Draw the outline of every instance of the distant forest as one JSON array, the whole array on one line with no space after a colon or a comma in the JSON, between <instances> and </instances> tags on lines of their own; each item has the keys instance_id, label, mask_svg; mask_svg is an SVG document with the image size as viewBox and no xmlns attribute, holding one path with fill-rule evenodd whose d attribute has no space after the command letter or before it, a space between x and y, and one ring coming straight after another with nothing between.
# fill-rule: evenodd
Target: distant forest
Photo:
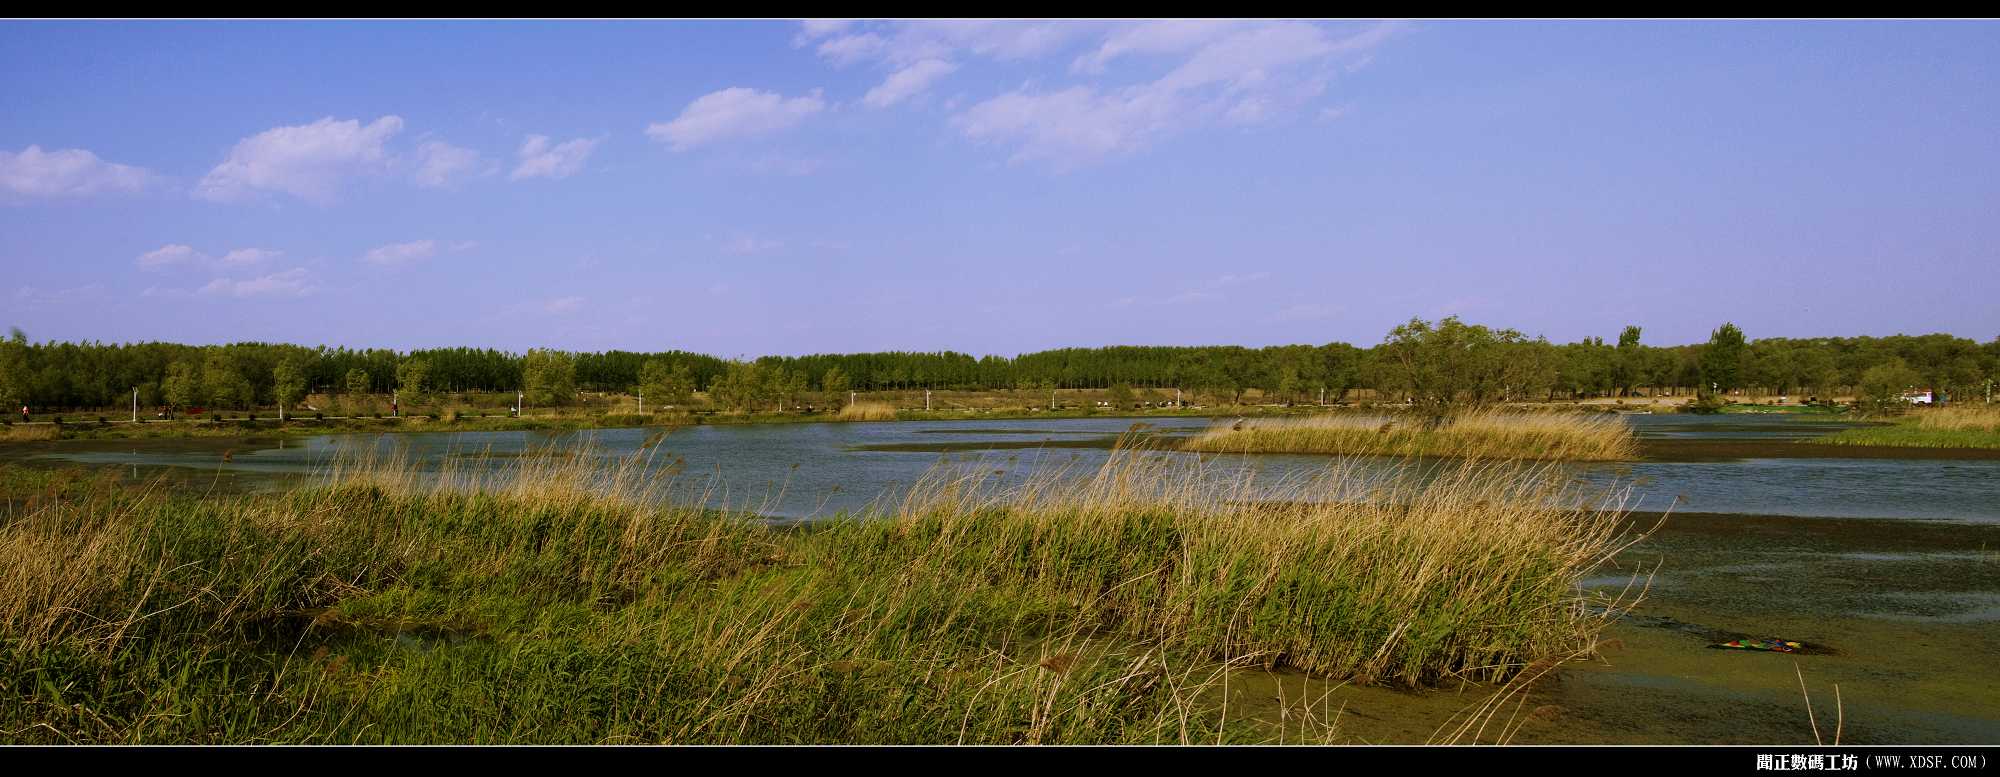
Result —
<instances>
[{"instance_id":1,"label":"distant forest","mask_svg":"<svg viewBox=\"0 0 2000 777\"><path fill-rule=\"evenodd\" d=\"M938 390L1177 388L1220 401L1239 401L1246 390L1258 389L1267 402L1339 399L1352 390L1420 391L1419 382L1476 383L1493 399L1526 400L1745 391L1830 395L1853 393L1872 371L1967 398L1981 397L2000 372L2000 338L1984 343L1950 335L1745 339L1737 328L1724 324L1706 344L1646 346L1639 327L1628 327L1612 342L1597 337L1563 345L1448 318L1435 324L1413 320L1370 348L1341 343L1254 348L1234 346L1121 346L1055 349L1002 358L945 351L768 356L744 363L686 351L512 352L460 347L402 351L250 342L207 346L153 342L129 344L32 342L17 329L0 344L0 395L11 407L86 408L125 406L135 389L146 407L169 404L170 375L185 375L205 389L178 392L216 407L270 406L279 392L274 374L301 376L309 394L388 393L415 360L426 392L512 392L535 380L530 363L551 357L573 372L573 391L626 392L641 384L643 370L672 371L704 392L745 372L801 390Z\"/></svg>"}]
</instances>

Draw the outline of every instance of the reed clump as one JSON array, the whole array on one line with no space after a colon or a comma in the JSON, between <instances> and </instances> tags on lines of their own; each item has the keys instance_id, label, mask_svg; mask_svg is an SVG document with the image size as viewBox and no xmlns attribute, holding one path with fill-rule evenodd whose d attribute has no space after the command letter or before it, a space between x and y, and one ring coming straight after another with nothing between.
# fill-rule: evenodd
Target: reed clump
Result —
<instances>
[{"instance_id":1,"label":"reed clump","mask_svg":"<svg viewBox=\"0 0 2000 777\"><path fill-rule=\"evenodd\" d=\"M1967 431L1991 433L2000 433L2000 406L1987 405L1983 406L1956 406L1920 411L1911 415L1917 428L1938 431Z\"/></svg>"},{"instance_id":2,"label":"reed clump","mask_svg":"<svg viewBox=\"0 0 2000 777\"><path fill-rule=\"evenodd\" d=\"M1842 430L1833 434L1810 438L1806 442L1817 444L1871 446L2000 449L2000 406L1961 406L1919 409L1897 417L1892 423Z\"/></svg>"},{"instance_id":3,"label":"reed clump","mask_svg":"<svg viewBox=\"0 0 2000 777\"><path fill-rule=\"evenodd\" d=\"M1473 465L1395 475L1338 466L1319 477L1267 485L1217 476L1141 451L1124 451L1093 473L1044 472L1010 487L979 471L944 468L860 514L784 529L727 506L672 498L676 467L578 449L522 458L500 473L419 469L394 458L355 458L315 483L286 493L202 498L151 486L0 471L9 506L0 521L0 742L236 742L1115 743L1261 741L1281 736L1230 720L1215 691L1231 671L1278 666L1352 681L1418 685L1460 680L1503 681L1536 662L1586 651L1622 603L1585 598L1577 582L1625 543L1618 514L1557 507L1560 479L1543 469Z\"/></svg>"},{"instance_id":4,"label":"reed clump","mask_svg":"<svg viewBox=\"0 0 2000 777\"><path fill-rule=\"evenodd\" d=\"M883 402L859 401L848 404L841 408L836 415L837 419L845 421L892 421L897 419L897 411L894 406Z\"/></svg>"},{"instance_id":5,"label":"reed clump","mask_svg":"<svg viewBox=\"0 0 2000 777\"><path fill-rule=\"evenodd\" d=\"M1629 426L1613 415L1548 412L1523 412L1486 409L1463 412L1441 419L1389 415L1327 414L1298 418L1261 418L1222 422L1184 443L1184 450L1225 453L1305 453L1380 456L1560 461L1615 461L1636 458L1638 448Z\"/></svg>"}]
</instances>

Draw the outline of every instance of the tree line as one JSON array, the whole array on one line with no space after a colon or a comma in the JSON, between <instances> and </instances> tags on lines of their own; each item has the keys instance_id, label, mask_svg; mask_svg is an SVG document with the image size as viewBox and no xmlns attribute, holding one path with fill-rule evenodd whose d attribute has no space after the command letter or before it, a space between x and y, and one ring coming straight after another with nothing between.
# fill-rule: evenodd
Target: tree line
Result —
<instances>
[{"instance_id":1,"label":"tree line","mask_svg":"<svg viewBox=\"0 0 2000 777\"><path fill-rule=\"evenodd\" d=\"M1985 343L1946 334L1748 340L1738 327L1724 323L1705 343L1665 346L1644 344L1639 326L1628 326L1612 340L1594 337L1567 344L1450 318L1432 322L1412 318L1374 345L1194 346L1122 346L1054 349L1009 357L941 351L771 356L741 362L687 351L574 353L539 349L519 354L491 349L442 348L401 351L251 342L204 346L164 343L32 342L17 329L0 342L0 396L10 407L97 408L125 406L136 390L142 406L241 408L288 404L307 394L385 394L395 391L413 405L439 394L519 391L535 407L574 402L577 392L643 392L649 404L681 404L700 391L726 407L782 407L807 395L886 390L1180 389L1219 402L1237 402L1251 389L1279 403L1340 399L1359 388L1421 404L1758 391L1831 397L1925 386L1959 398L1983 397L1989 382L2000 376L2000 337Z\"/></svg>"}]
</instances>

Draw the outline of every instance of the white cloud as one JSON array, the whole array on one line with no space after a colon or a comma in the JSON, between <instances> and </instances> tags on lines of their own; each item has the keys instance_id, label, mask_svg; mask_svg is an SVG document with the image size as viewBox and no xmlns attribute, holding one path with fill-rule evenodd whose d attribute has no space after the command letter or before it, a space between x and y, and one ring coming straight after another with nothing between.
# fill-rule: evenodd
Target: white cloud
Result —
<instances>
[{"instance_id":1,"label":"white cloud","mask_svg":"<svg viewBox=\"0 0 2000 777\"><path fill-rule=\"evenodd\" d=\"M256 264L282 255L282 251L253 248L245 248L231 251L224 255L219 261L223 266L242 266Z\"/></svg>"},{"instance_id":2,"label":"white cloud","mask_svg":"<svg viewBox=\"0 0 2000 777\"><path fill-rule=\"evenodd\" d=\"M1025 87L978 102L954 116L953 123L967 138L1014 146L1013 161L1046 160L1060 167L1069 167L1140 149L1162 135L1207 124L1255 124L1290 114L1325 91L1333 59L1341 55L1364 55L1396 31L1396 24L1378 25L1339 39L1320 24L1288 22L1238 24L1215 22L1160 22L1118 29L1094 51L1073 63L1073 70L1095 72L1116 59L1134 53L1176 54L1183 58L1154 81L1107 90L1082 85L1049 92Z\"/></svg>"},{"instance_id":3,"label":"white cloud","mask_svg":"<svg viewBox=\"0 0 2000 777\"><path fill-rule=\"evenodd\" d=\"M1150 21L1115 31L1092 53L1077 58L1072 64L1072 71L1084 73L1101 73L1112 60L1130 54L1167 54L1191 51L1223 34L1240 27L1240 23L1220 20L1181 19Z\"/></svg>"},{"instance_id":4,"label":"white cloud","mask_svg":"<svg viewBox=\"0 0 2000 777\"><path fill-rule=\"evenodd\" d=\"M30 197L67 197L84 196L105 192L133 192L144 188L155 176L142 168L106 162L88 150L72 149L44 151L37 145L30 145L19 153L0 151L0 191Z\"/></svg>"},{"instance_id":5,"label":"white cloud","mask_svg":"<svg viewBox=\"0 0 2000 777\"><path fill-rule=\"evenodd\" d=\"M870 90L864 97L864 103L875 108L887 107L927 90L933 83L957 69L956 65L939 59L927 59L911 65L892 74L880 85Z\"/></svg>"},{"instance_id":6,"label":"white cloud","mask_svg":"<svg viewBox=\"0 0 2000 777\"><path fill-rule=\"evenodd\" d=\"M153 270L179 265L201 266L224 269L254 265L282 255L283 251L258 248L242 248L229 251L218 259L186 245L170 244L141 255L137 258L137 264L141 269Z\"/></svg>"},{"instance_id":7,"label":"white cloud","mask_svg":"<svg viewBox=\"0 0 2000 777\"><path fill-rule=\"evenodd\" d=\"M396 265L432 257L436 254L437 244L435 240L426 239L402 243L386 245L371 249L363 255L362 260L369 263L380 265Z\"/></svg>"},{"instance_id":8,"label":"white cloud","mask_svg":"<svg viewBox=\"0 0 2000 777\"><path fill-rule=\"evenodd\" d=\"M544 311L553 314L562 314L572 312L580 308L586 299L579 296L569 296L550 300L544 304Z\"/></svg>"},{"instance_id":9,"label":"white cloud","mask_svg":"<svg viewBox=\"0 0 2000 777\"><path fill-rule=\"evenodd\" d=\"M475 151L440 141L430 141L420 145L415 153L416 168L411 177L412 182L421 187L430 188L448 188L467 177L476 174L481 166L481 156Z\"/></svg>"},{"instance_id":10,"label":"white cloud","mask_svg":"<svg viewBox=\"0 0 2000 777\"><path fill-rule=\"evenodd\" d=\"M178 244L170 244L143 254L137 258L137 265L143 269L154 269L178 264L200 262L206 261L207 257L189 246Z\"/></svg>"},{"instance_id":11,"label":"white cloud","mask_svg":"<svg viewBox=\"0 0 2000 777\"><path fill-rule=\"evenodd\" d=\"M274 128L237 142L225 160L209 172L196 187L196 196L219 201L239 200L263 192L278 192L321 203L333 201L343 179L377 171L386 166L389 156L384 147L386 141L402 130L402 118L390 114L364 126L357 120L336 121L331 116L309 124Z\"/></svg>"},{"instance_id":12,"label":"white cloud","mask_svg":"<svg viewBox=\"0 0 2000 777\"><path fill-rule=\"evenodd\" d=\"M315 289L305 268L295 268L251 279L237 280L218 278L201 288L198 293L209 296L222 296L238 298L271 297L294 297L306 295Z\"/></svg>"},{"instance_id":13,"label":"white cloud","mask_svg":"<svg viewBox=\"0 0 2000 777\"><path fill-rule=\"evenodd\" d=\"M953 123L970 139L1013 143L1018 147L1014 160L1050 160L1063 167L1136 149L1180 114L1181 103L1173 95L1141 90L1102 95L1085 86L1049 93L1010 92L973 105L953 119Z\"/></svg>"},{"instance_id":14,"label":"white cloud","mask_svg":"<svg viewBox=\"0 0 2000 777\"><path fill-rule=\"evenodd\" d=\"M528 135L518 152L520 162L510 175L510 180L520 180L528 178L541 178L562 179L579 172L600 140L580 138L553 145L546 135Z\"/></svg>"},{"instance_id":15,"label":"white cloud","mask_svg":"<svg viewBox=\"0 0 2000 777\"><path fill-rule=\"evenodd\" d=\"M825 105L818 89L802 97L786 98L779 94L741 87L733 87L708 94L694 100L673 121L650 124L645 133L654 140L668 143L675 151L683 151L712 142L765 134L789 128L824 109Z\"/></svg>"}]
</instances>

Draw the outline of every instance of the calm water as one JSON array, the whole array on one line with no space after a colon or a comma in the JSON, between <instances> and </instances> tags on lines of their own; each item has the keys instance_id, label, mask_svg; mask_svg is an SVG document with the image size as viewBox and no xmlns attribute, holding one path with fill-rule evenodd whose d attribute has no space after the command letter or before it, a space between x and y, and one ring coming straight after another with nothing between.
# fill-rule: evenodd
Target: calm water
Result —
<instances>
[{"instance_id":1,"label":"calm water","mask_svg":"<svg viewBox=\"0 0 2000 777\"><path fill-rule=\"evenodd\" d=\"M1109 451L1089 448L1042 448L940 452L874 451L859 448L889 444L974 445L1096 439L1128 430L1133 419L1077 419L697 426L674 431L652 454L651 466L664 472L677 469L675 497L798 519L863 507L880 495L910 483L943 458L964 466L990 469L998 482L1018 481L1037 468L1068 466L1085 472L1106 460ZM2000 523L2000 460L1774 459L1709 462L1650 462L1569 465L1579 482L1596 492L1630 486L1632 509L1843 517L1894 517ZM224 468L242 473L297 476L314 473L344 453L368 448L401 456L422 471L450 465L474 471L528 451L588 442L607 461L634 454L657 429L615 429L580 432L478 432L324 436L286 440L277 447L236 453L226 464L213 452L142 449L43 454L80 462L148 467ZM1825 433L1841 426L1755 416L1636 415L1623 417L1645 437L1777 440ZM1228 473L1251 469L1260 481L1324 470L1329 459L1320 456L1256 455L1212 457L1208 467ZM1149 420L1157 430L1189 432L1206 427L1210 419Z\"/></svg>"}]
</instances>

